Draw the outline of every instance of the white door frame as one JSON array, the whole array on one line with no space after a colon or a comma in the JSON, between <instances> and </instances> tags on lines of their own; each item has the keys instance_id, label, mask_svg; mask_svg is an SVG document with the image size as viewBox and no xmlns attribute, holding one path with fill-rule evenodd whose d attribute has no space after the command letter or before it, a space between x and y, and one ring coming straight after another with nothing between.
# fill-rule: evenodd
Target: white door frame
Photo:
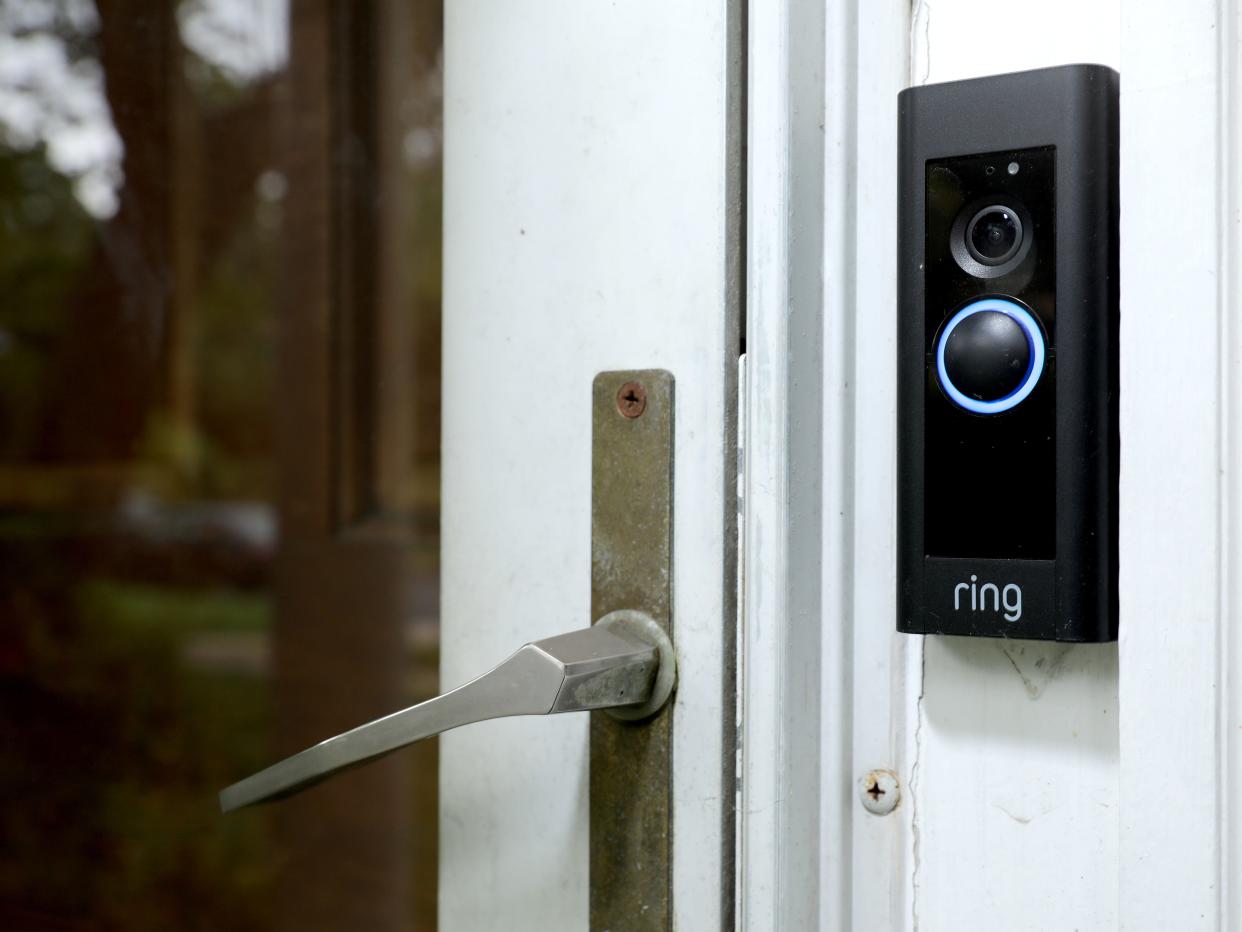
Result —
<instances>
[{"instance_id":1,"label":"white door frame","mask_svg":"<svg viewBox=\"0 0 1242 932\"><path fill-rule=\"evenodd\" d=\"M856 818L856 762L905 772L912 732L902 726L918 685L916 644L895 635L894 466L895 333L896 93L906 85L909 7L903 0L830 0L822 5L784 1L751 5L749 53L746 414L741 679L740 930L900 929L908 892L909 806L887 819ZM859 851L882 854L879 860L859 863Z\"/></svg>"},{"instance_id":2,"label":"white door frame","mask_svg":"<svg viewBox=\"0 0 1242 932\"><path fill-rule=\"evenodd\" d=\"M1238 672L1242 659L1242 442L1242 88L1241 4L1234 0L1188 0L1159 4L1125 0L1122 37L1121 178L1122 237L1120 722L1121 920L1125 929L1237 930L1242 927L1242 826L1236 796L1242 789L1242 694Z\"/></svg>"},{"instance_id":3,"label":"white door frame","mask_svg":"<svg viewBox=\"0 0 1242 932\"><path fill-rule=\"evenodd\" d=\"M822 8L785 1L750 8L746 452L740 842L741 929L786 929L861 930L1127 928L1242 929L1242 730L1240 595L1242 427L1242 81L1239 0L1066 0L1003 6L978 0L923 2L828 0ZM1121 641L1112 647L1004 644L899 636L894 631L894 291L896 92L906 85L1073 61L1102 61L1122 71ZM873 767L892 768L903 784L899 810L879 819L860 811L855 782ZM818 407L822 442L806 437ZM809 736L817 733L819 757L806 753Z\"/></svg>"}]
</instances>

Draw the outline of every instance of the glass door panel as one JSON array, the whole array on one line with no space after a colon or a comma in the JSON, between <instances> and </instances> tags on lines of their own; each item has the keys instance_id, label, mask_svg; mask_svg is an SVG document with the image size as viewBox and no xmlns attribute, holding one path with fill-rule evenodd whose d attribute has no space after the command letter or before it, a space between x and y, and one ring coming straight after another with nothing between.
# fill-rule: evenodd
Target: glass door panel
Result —
<instances>
[{"instance_id":1,"label":"glass door panel","mask_svg":"<svg viewBox=\"0 0 1242 932\"><path fill-rule=\"evenodd\" d=\"M284 804L221 818L215 791L284 753L438 691L441 10L438 4L189 0L171 4L142 0L3 0L0 4L0 794L0 928L431 929L435 927L436 744L429 743Z\"/></svg>"}]
</instances>

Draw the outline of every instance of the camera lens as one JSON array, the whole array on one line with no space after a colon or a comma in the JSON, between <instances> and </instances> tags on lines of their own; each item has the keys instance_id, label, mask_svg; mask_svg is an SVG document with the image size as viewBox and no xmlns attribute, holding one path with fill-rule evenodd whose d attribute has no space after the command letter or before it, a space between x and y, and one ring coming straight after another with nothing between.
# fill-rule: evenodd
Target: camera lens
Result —
<instances>
[{"instance_id":1,"label":"camera lens","mask_svg":"<svg viewBox=\"0 0 1242 932\"><path fill-rule=\"evenodd\" d=\"M1022 244L1023 228L1021 221L1015 211L1002 205L992 205L979 210L968 223L965 232L966 244L971 255L979 262L985 265L994 266L1003 264L1013 257Z\"/></svg>"}]
</instances>

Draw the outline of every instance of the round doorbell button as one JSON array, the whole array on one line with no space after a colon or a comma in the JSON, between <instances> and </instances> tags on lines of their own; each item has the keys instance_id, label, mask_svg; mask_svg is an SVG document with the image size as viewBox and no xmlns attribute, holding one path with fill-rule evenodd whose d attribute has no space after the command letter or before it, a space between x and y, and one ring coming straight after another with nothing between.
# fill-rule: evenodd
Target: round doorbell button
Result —
<instances>
[{"instance_id":1,"label":"round doorbell button","mask_svg":"<svg viewBox=\"0 0 1242 932\"><path fill-rule=\"evenodd\" d=\"M1030 395L1043 371L1046 352L1042 330L1031 311L1016 301L1005 298L985 298L970 303L955 313L942 329L936 345L935 360L939 383L949 399L962 408L975 414L996 415L1012 409Z\"/></svg>"},{"instance_id":2,"label":"round doorbell button","mask_svg":"<svg viewBox=\"0 0 1242 932\"><path fill-rule=\"evenodd\" d=\"M1022 384L1030 368L1032 349L1025 330L1012 317L999 311L985 310L964 318L944 342L944 368L954 386L971 399L994 401L1011 396Z\"/></svg>"}]
</instances>

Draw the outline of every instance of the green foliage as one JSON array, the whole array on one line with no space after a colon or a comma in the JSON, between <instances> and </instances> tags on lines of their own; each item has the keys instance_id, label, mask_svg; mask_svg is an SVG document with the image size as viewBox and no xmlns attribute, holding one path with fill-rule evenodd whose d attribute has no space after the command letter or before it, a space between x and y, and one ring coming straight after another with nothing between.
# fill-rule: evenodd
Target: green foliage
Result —
<instances>
[{"instance_id":1,"label":"green foliage","mask_svg":"<svg viewBox=\"0 0 1242 932\"><path fill-rule=\"evenodd\" d=\"M270 499L276 354L275 264L278 251L274 233L252 215L247 223L239 227L213 260L196 296L194 312L198 322L195 354L197 362L201 468L199 479L203 498Z\"/></svg>"},{"instance_id":2,"label":"green foliage","mask_svg":"<svg viewBox=\"0 0 1242 932\"><path fill-rule=\"evenodd\" d=\"M66 326L67 296L76 285L92 256L94 223L75 199L70 181L49 166L41 149L17 153L0 147L0 463L20 459L36 444L41 426L41 405L57 343Z\"/></svg>"}]
</instances>

